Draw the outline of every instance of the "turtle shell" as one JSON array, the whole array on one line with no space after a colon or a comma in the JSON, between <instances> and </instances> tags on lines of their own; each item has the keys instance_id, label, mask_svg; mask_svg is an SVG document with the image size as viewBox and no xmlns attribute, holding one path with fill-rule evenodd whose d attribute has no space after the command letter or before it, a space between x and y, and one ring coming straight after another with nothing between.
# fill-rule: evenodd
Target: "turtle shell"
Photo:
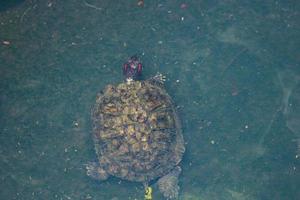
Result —
<instances>
[{"instance_id":1,"label":"turtle shell","mask_svg":"<svg viewBox=\"0 0 300 200\"><path fill-rule=\"evenodd\" d=\"M181 160L184 150L184 144L180 124L171 99L162 86L149 81L136 81L129 83L122 83L116 86L108 85L102 93L97 96L96 103L92 111L93 130L96 153L97 153L100 165L108 174L124 179L132 181L145 182L155 179L164 175L171 171Z\"/></svg>"}]
</instances>

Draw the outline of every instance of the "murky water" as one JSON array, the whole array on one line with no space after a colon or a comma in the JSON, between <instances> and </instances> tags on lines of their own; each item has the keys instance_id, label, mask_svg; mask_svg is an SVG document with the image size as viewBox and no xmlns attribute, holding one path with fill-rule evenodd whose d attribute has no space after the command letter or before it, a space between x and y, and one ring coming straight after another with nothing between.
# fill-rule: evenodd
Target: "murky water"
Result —
<instances>
[{"instance_id":1,"label":"murky water","mask_svg":"<svg viewBox=\"0 0 300 200\"><path fill-rule=\"evenodd\" d=\"M186 200L235 199L295 199L299 196L300 118L299 17L300 4L295 1L276 1L244 3L237 1L145 1L143 7L138 6L136 0L124 1L92 0L41 1L25 0L0 3L0 99L1 103L0 128L0 170L1 186L0 199L143 199L144 192L142 185L112 178L104 182L97 182L86 176L84 164L95 159L91 131L90 110L95 100L96 93L109 83L117 83L122 81L121 65L130 55L139 54L143 62L145 79L159 71L167 76L166 87L179 108L187 150L181 165L183 169L179 182L181 187L180 199ZM155 184L153 200L163 199Z\"/></svg>"}]
</instances>

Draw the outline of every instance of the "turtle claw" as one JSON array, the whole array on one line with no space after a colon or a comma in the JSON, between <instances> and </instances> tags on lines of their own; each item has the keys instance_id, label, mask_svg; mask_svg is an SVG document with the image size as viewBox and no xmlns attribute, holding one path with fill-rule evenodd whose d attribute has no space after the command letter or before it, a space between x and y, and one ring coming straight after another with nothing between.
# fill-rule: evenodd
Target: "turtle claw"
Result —
<instances>
[{"instance_id":1,"label":"turtle claw","mask_svg":"<svg viewBox=\"0 0 300 200\"><path fill-rule=\"evenodd\" d=\"M149 80L155 83L162 84L164 84L164 83L166 80L166 76L162 75L161 73L157 72L157 74Z\"/></svg>"},{"instance_id":2,"label":"turtle claw","mask_svg":"<svg viewBox=\"0 0 300 200\"><path fill-rule=\"evenodd\" d=\"M90 162L87 164L85 164L86 170L87 175L92 178L98 180L102 181L105 180L109 177L108 173L103 169L100 166L97 162Z\"/></svg>"}]
</instances>

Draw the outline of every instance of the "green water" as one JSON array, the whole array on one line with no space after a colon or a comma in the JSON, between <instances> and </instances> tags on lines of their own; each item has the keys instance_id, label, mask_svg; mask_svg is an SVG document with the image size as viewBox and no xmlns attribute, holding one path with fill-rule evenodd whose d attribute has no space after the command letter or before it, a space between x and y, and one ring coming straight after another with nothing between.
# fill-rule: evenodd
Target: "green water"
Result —
<instances>
[{"instance_id":1,"label":"green water","mask_svg":"<svg viewBox=\"0 0 300 200\"><path fill-rule=\"evenodd\" d=\"M144 64L144 77L150 77L158 71L167 76L166 88L179 108L187 150L181 164L183 171L180 177L180 200L269 200L279 199L296 200L300 195L299 159L300 155L300 36L300 4L296 1L216 1L145 0L145 7L139 7L136 0L66 0L62 1L52 0L42 1L32 0L7 2L2 0L0 4L0 106L1 110L0 121L0 199L81 199L119 200L128 199L143 199L143 188L141 184L123 181L113 178L101 183L86 177L84 164L95 159L91 131L90 110L95 100L96 93L109 83L117 83L122 81L121 65L130 55L139 54ZM163 199L155 184L153 200Z\"/></svg>"}]
</instances>

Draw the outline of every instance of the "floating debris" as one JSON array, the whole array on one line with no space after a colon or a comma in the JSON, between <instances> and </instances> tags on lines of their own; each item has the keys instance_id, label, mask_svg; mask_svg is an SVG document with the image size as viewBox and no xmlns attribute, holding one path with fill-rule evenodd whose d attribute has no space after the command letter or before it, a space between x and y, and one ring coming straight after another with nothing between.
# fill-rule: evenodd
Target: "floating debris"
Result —
<instances>
[{"instance_id":1,"label":"floating debris","mask_svg":"<svg viewBox=\"0 0 300 200\"><path fill-rule=\"evenodd\" d=\"M137 4L139 7L143 7L144 5L144 0L138 0Z\"/></svg>"},{"instance_id":2,"label":"floating debris","mask_svg":"<svg viewBox=\"0 0 300 200\"><path fill-rule=\"evenodd\" d=\"M1 42L3 43L2 44L6 45L10 45L11 44L10 41L5 40Z\"/></svg>"},{"instance_id":3,"label":"floating debris","mask_svg":"<svg viewBox=\"0 0 300 200\"><path fill-rule=\"evenodd\" d=\"M180 6L181 9L186 9L188 7L186 3L182 3Z\"/></svg>"}]
</instances>

